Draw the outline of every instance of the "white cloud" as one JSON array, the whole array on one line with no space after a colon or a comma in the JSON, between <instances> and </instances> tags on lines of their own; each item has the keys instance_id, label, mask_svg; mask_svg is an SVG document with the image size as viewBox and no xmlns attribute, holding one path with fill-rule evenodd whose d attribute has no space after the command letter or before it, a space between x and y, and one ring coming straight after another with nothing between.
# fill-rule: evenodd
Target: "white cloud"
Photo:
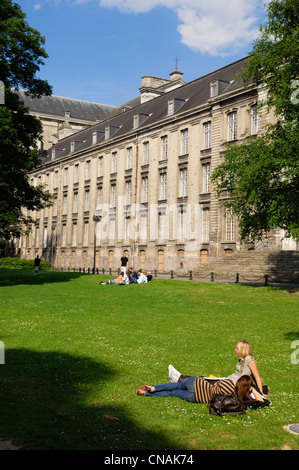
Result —
<instances>
[{"instance_id":1,"label":"white cloud","mask_svg":"<svg viewBox=\"0 0 299 470\"><path fill-rule=\"evenodd\" d=\"M213 0L211 1L203 0L100 0L100 6L110 8L117 8L123 12L145 13L158 6L162 6L167 7L177 13L179 22L178 31L181 36L181 42L193 50L204 54L225 56L224 55L235 53L251 43L259 34L259 24L258 17L259 9L264 5L264 0Z\"/></svg>"}]
</instances>

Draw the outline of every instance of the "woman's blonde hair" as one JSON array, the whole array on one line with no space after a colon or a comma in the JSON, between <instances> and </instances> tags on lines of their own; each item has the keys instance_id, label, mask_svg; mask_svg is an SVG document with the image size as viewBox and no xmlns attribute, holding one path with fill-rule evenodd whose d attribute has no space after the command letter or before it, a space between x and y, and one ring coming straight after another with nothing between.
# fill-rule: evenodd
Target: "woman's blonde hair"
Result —
<instances>
[{"instance_id":1,"label":"woman's blonde hair","mask_svg":"<svg viewBox=\"0 0 299 470\"><path fill-rule=\"evenodd\" d=\"M250 343L246 341L238 341L236 345L237 350L238 349L240 358L243 359L247 356L252 356L252 352Z\"/></svg>"}]
</instances>

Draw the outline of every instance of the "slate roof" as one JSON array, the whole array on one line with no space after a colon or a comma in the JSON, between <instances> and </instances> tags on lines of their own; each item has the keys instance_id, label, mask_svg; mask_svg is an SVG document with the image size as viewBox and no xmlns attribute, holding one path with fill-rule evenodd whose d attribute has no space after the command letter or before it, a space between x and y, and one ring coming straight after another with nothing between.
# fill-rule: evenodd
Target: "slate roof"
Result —
<instances>
[{"instance_id":1,"label":"slate roof","mask_svg":"<svg viewBox=\"0 0 299 470\"><path fill-rule=\"evenodd\" d=\"M60 97L55 95L49 96L43 96L40 98L33 98L26 95L24 90L15 91L30 111L42 115L50 115L50 116L64 119L66 110L70 113L70 120L90 121L93 122L104 120L115 110L114 106L107 105L74 99Z\"/></svg>"},{"instance_id":2,"label":"slate roof","mask_svg":"<svg viewBox=\"0 0 299 470\"><path fill-rule=\"evenodd\" d=\"M59 141L48 150L48 155L42 162L46 164L52 161L52 149L60 149L61 153L53 160L58 160L70 154L71 150L71 142L74 141L82 142L76 147L76 151L81 151L93 146L92 141L93 132L103 132L103 137L96 144L102 143L109 144L109 139L105 140L104 134L106 125L118 128L111 139L123 136L133 131L133 116L139 113L149 115L138 128L136 132L140 129L156 123L164 119L168 116L168 100L174 98L184 102L175 113L175 116L189 111L207 103L210 98L210 83L214 80L220 80L228 82L227 87L217 96L220 96L238 89L243 85L240 80L235 77L244 65L248 58L244 58L227 66L208 74L171 91L142 104L137 99L133 108L121 113L114 113L106 120L74 134Z\"/></svg>"}]
</instances>

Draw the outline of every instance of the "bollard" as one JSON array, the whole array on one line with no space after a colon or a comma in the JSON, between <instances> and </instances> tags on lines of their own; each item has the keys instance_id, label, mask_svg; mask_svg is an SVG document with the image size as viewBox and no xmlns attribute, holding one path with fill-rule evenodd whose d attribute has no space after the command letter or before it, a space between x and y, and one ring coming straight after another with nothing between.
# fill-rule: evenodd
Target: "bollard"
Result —
<instances>
[{"instance_id":1,"label":"bollard","mask_svg":"<svg viewBox=\"0 0 299 470\"><path fill-rule=\"evenodd\" d=\"M173 279L173 270L171 270L171 279Z\"/></svg>"},{"instance_id":2,"label":"bollard","mask_svg":"<svg viewBox=\"0 0 299 470\"><path fill-rule=\"evenodd\" d=\"M236 274L236 279L235 283L239 283L239 273Z\"/></svg>"},{"instance_id":3,"label":"bollard","mask_svg":"<svg viewBox=\"0 0 299 470\"><path fill-rule=\"evenodd\" d=\"M154 271L154 276L157 277L157 270Z\"/></svg>"},{"instance_id":4,"label":"bollard","mask_svg":"<svg viewBox=\"0 0 299 470\"><path fill-rule=\"evenodd\" d=\"M267 274L264 276L265 280L265 284L263 285L267 286L268 284L268 275Z\"/></svg>"},{"instance_id":5,"label":"bollard","mask_svg":"<svg viewBox=\"0 0 299 470\"><path fill-rule=\"evenodd\" d=\"M102 274L104 275L105 270L106 269L102 268Z\"/></svg>"},{"instance_id":6,"label":"bollard","mask_svg":"<svg viewBox=\"0 0 299 470\"><path fill-rule=\"evenodd\" d=\"M109 268L109 275L111 275L111 268Z\"/></svg>"},{"instance_id":7,"label":"bollard","mask_svg":"<svg viewBox=\"0 0 299 470\"><path fill-rule=\"evenodd\" d=\"M192 271L189 271L189 280L192 280Z\"/></svg>"},{"instance_id":8,"label":"bollard","mask_svg":"<svg viewBox=\"0 0 299 470\"><path fill-rule=\"evenodd\" d=\"M215 281L214 280L214 274L215 273L211 272L211 282Z\"/></svg>"}]
</instances>

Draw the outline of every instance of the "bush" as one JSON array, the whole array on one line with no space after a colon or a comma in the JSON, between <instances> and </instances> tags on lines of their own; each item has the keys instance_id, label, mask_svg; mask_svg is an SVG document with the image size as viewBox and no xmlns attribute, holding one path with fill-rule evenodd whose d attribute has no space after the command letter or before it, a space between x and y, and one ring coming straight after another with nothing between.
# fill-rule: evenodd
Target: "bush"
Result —
<instances>
[{"instance_id":1,"label":"bush","mask_svg":"<svg viewBox=\"0 0 299 470\"><path fill-rule=\"evenodd\" d=\"M33 269L34 267L34 260L32 259L24 259L13 257L3 257L5 258L0 258L0 267L12 268L21 269ZM40 269L45 270L50 270L51 268L51 264L50 262L42 261L41 259L40 268Z\"/></svg>"}]
</instances>

